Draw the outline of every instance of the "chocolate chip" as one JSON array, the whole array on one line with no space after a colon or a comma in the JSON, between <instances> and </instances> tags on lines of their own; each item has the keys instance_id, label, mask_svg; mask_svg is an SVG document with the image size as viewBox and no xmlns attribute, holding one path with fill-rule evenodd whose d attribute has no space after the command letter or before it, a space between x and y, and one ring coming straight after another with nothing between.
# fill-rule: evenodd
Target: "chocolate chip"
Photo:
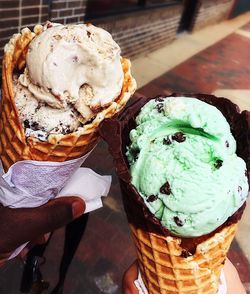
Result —
<instances>
[{"instance_id":1,"label":"chocolate chip","mask_svg":"<svg viewBox=\"0 0 250 294\"><path fill-rule=\"evenodd\" d=\"M31 125L31 128L34 130L39 130L39 124L37 122L33 122Z\"/></svg>"},{"instance_id":2,"label":"chocolate chip","mask_svg":"<svg viewBox=\"0 0 250 294\"><path fill-rule=\"evenodd\" d=\"M229 142L227 141L225 141L225 144L228 149L229 147Z\"/></svg>"},{"instance_id":3,"label":"chocolate chip","mask_svg":"<svg viewBox=\"0 0 250 294\"><path fill-rule=\"evenodd\" d=\"M49 22L45 25L47 25L47 28L49 28L53 27L53 24L50 22Z\"/></svg>"},{"instance_id":4,"label":"chocolate chip","mask_svg":"<svg viewBox=\"0 0 250 294\"><path fill-rule=\"evenodd\" d=\"M157 111L160 113L164 111L164 104L162 103L158 103L156 106Z\"/></svg>"},{"instance_id":5,"label":"chocolate chip","mask_svg":"<svg viewBox=\"0 0 250 294\"><path fill-rule=\"evenodd\" d=\"M56 62L53 62L54 67L55 66L58 66Z\"/></svg>"},{"instance_id":6,"label":"chocolate chip","mask_svg":"<svg viewBox=\"0 0 250 294\"><path fill-rule=\"evenodd\" d=\"M159 198L155 195L151 195L149 196L148 197L146 201L149 202L153 202Z\"/></svg>"},{"instance_id":7,"label":"chocolate chip","mask_svg":"<svg viewBox=\"0 0 250 294\"><path fill-rule=\"evenodd\" d=\"M133 156L135 160L137 160L139 156L140 150L138 149L131 149L130 151L132 156Z\"/></svg>"},{"instance_id":8,"label":"chocolate chip","mask_svg":"<svg viewBox=\"0 0 250 294\"><path fill-rule=\"evenodd\" d=\"M170 145L172 142L169 137L170 136L166 136L168 137L163 139L163 144L168 145Z\"/></svg>"},{"instance_id":9,"label":"chocolate chip","mask_svg":"<svg viewBox=\"0 0 250 294\"><path fill-rule=\"evenodd\" d=\"M160 191L163 195L164 194L170 195L171 194L171 190L169 182L168 181L163 185L161 186Z\"/></svg>"},{"instance_id":10,"label":"chocolate chip","mask_svg":"<svg viewBox=\"0 0 250 294\"><path fill-rule=\"evenodd\" d=\"M242 191L242 187L240 186L238 186L238 192L240 193Z\"/></svg>"},{"instance_id":11,"label":"chocolate chip","mask_svg":"<svg viewBox=\"0 0 250 294\"><path fill-rule=\"evenodd\" d=\"M88 30L87 33L88 39L91 35L91 34Z\"/></svg>"},{"instance_id":12,"label":"chocolate chip","mask_svg":"<svg viewBox=\"0 0 250 294\"><path fill-rule=\"evenodd\" d=\"M162 97L158 97L154 99L156 100L154 101L159 102L164 102L164 99Z\"/></svg>"},{"instance_id":13,"label":"chocolate chip","mask_svg":"<svg viewBox=\"0 0 250 294\"><path fill-rule=\"evenodd\" d=\"M26 121L25 119L23 123L25 128L30 128L30 124L29 120L26 119Z\"/></svg>"},{"instance_id":14,"label":"chocolate chip","mask_svg":"<svg viewBox=\"0 0 250 294\"><path fill-rule=\"evenodd\" d=\"M177 216L176 217L175 215L174 220L178 227L179 226L183 226L185 222L182 220Z\"/></svg>"},{"instance_id":15,"label":"chocolate chip","mask_svg":"<svg viewBox=\"0 0 250 294\"><path fill-rule=\"evenodd\" d=\"M181 143L185 141L186 139L185 135L181 132L176 132L172 137L172 139L178 142L179 143Z\"/></svg>"},{"instance_id":16,"label":"chocolate chip","mask_svg":"<svg viewBox=\"0 0 250 294\"><path fill-rule=\"evenodd\" d=\"M223 162L224 161L219 159L217 160L216 161L214 165L216 169L218 169L222 166Z\"/></svg>"},{"instance_id":17,"label":"chocolate chip","mask_svg":"<svg viewBox=\"0 0 250 294\"><path fill-rule=\"evenodd\" d=\"M61 133L63 134L67 134L71 133L70 125L65 125L67 126L62 125L62 123L60 123L60 126L62 126Z\"/></svg>"},{"instance_id":18,"label":"chocolate chip","mask_svg":"<svg viewBox=\"0 0 250 294\"><path fill-rule=\"evenodd\" d=\"M78 62L79 59L78 56L73 56L73 59L72 57L73 62Z\"/></svg>"},{"instance_id":19,"label":"chocolate chip","mask_svg":"<svg viewBox=\"0 0 250 294\"><path fill-rule=\"evenodd\" d=\"M41 104L37 104L39 105L35 108L35 112L36 112L41 108Z\"/></svg>"},{"instance_id":20,"label":"chocolate chip","mask_svg":"<svg viewBox=\"0 0 250 294\"><path fill-rule=\"evenodd\" d=\"M179 256L186 258L193 255L191 254L193 253L191 253L185 249L183 249L181 255Z\"/></svg>"},{"instance_id":21,"label":"chocolate chip","mask_svg":"<svg viewBox=\"0 0 250 294\"><path fill-rule=\"evenodd\" d=\"M61 40L62 38L62 36L60 35L54 35L53 37L57 40Z\"/></svg>"},{"instance_id":22,"label":"chocolate chip","mask_svg":"<svg viewBox=\"0 0 250 294\"><path fill-rule=\"evenodd\" d=\"M247 178L248 174L247 170L245 170L245 171L245 175Z\"/></svg>"}]
</instances>

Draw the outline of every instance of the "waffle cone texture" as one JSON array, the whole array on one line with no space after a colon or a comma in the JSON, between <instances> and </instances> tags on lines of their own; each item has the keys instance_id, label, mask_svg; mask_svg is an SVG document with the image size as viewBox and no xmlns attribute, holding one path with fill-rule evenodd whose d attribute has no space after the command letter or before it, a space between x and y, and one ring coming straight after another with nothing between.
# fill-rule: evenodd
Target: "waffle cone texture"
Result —
<instances>
[{"instance_id":1,"label":"waffle cone texture","mask_svg":"<svg viewBox=\"0 0 250 294\"><path fill-rule=\"evenodd\" d=\"M67 134L51 134L45 142L33 137L26 137L15 106L13 84L13 70L21 70L25 67L26 61L26 56L29 44L34 37L42 32L43 28L41 25L36 25L33 32L26 28L21 31L21 33L13 35L9 42L4 48L4 52L2 74L2 98L0 108L0 155L5 171L14 163L21 160L51 161L60 162L80 157L89 152L96 145L99 138L98 129L99 125L103 119L111 117L121 110L135 91L136 87L136 83L130 72L131 65L129 59L121 58L121 61L124 74L124 80L121 92L117 99L99 112L91 123L86 124L73 133Z\"/></svg>"},{"instance_id":2,"label":"waffle cone texture","mask_svg":"<svg viewBox=\"0 0 250 294\"><path fill-rule=\"evenodd\" d=\"M182 239L170 236L166 237L155 233L149 233L130 224L131 233L135 244L137 253L139 266L143 280L150 294L197 294L199 293L216 294L218 290L219 286L221 270L224 264L227 252L234 237L236 232L237 225L233 224L225 228L197 246L195 254L190 256L184 257L182 255L183 250L180 245Z\"/></svg>"}]
</instances>

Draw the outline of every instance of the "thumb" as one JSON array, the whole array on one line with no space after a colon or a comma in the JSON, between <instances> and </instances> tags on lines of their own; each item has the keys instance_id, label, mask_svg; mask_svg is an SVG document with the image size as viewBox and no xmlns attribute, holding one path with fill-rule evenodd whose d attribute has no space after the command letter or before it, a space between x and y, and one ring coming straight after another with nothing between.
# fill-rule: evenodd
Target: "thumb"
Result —
<instances>
[{"instance_id":1,"label":"thumb","mask_svg":"<svg viewBox=\"0 0 250 294\"><path fill-rule=\"evenodd\" d=\"M138 277L138 264L137 259L126 271L124 274L123 279L123 283L122 281L123 287L123 294L138 294L139 292L137 288L134 283L134 282Z\"/></svg>"},{"instance_id":2,"label":"thumb","mask_svg":"<svg viewBox=\"0 0 250 294\"><path fill-rule=\"evenodd\" d=\"M15 249L20 245L36 238L41 235L55 230L65 225L81 215L85 209L85 204L82 199L75 197L62 197L50 201L44 205L36 208L21 208L13 209L2 207L0 209L0 237L1 235L0 249L0 253L9 252Z\"/></svg>"}]
</instances>

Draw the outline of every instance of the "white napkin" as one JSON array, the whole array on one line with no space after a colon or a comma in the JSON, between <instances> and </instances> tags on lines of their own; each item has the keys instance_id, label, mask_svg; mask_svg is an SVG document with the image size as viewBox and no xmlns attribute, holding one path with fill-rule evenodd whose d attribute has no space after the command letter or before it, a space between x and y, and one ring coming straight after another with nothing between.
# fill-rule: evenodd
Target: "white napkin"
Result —
<instances>
[{"instance_id":1,"label":"white napkin","mask_svg":"<svg viewBox=\"0 0 250 294\"><path fill-rule=\"evenodd\" d=\"M142 279L140 271L139 271L138 275L138 279L134 281L134 283L137 288L139 292L139 294L148 294L148 292ZM226 294L227 292L227 287L224 272L222 269L220 280L220 286L218 292L218 294Z\"/></svg>"},{"instance_id":2,"label":"white napkin","mask_svg":"<svg viewBox=\"0 0 250 294\"><path fill-rule=\"evenodd\" d=\"M111 183L111 176L102 176L97 174L89 168L79 168L90 153L80 158L63 162L52 162L27 160L17 162L10 167L7 173L3 172L2 164L0 164L0 202L3 206L12 208L37 207L42 205L56 197L73 196L77 196L81 198L85 201L86 205L85 213L89 212L102 207L101 196L107 196ZM12 255L10 259L18 255L27 243L19 247Z\"/></svg>"}]
</instances>

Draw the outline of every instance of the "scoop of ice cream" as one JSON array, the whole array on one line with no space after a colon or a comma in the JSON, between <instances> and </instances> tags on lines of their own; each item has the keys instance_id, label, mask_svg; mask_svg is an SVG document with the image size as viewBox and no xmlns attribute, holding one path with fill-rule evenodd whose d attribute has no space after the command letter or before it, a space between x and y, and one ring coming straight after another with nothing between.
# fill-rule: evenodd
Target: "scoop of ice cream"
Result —
<instances>
[{"instance_id":1,"label":"scoop of ice cream","mask_svg":"<svg viewBox=\"0 0 250 294\"><path fill-rule=\"evenodd\" d=\"M15 80L14 79L14 84L15 100L16 106L19 113L19 117L25 128L25 136L34 136L42 140L46 140L48 135L53 133L57 133L64 134L75 131L81 124L79 120L79 114L70 106L66 109L59 109L53 108L38 101L30 91Z\"/></svg>"},{"instance_id":2,"label":"scoop of ice cream","mask_svg":"<svg viewBox=\"0 0 250 294\"><path fill-rule=\"evenodd\" d=\"M230 131L230 127L221 112L216 108L197 99L181 97L175 98L171 97L151 100L144 106L136 119L137 127L130 132L131 145L128 147L127 156L131 169L132 183L139 192L148 208L161 222L164 226L174 234L185 237L194 237L204 235L213 231L222 224L242 206L248 196L248 183L246 175L246 163L236 155L236 143Z\"/></svg>"},{"instance_id":3,"label":"scoop of ice cream","mask_svg":"<svg viewBox=\"0 0 250 294\"><path fill-rule=\"evenodd\" d=\"M120 94L123 82L123 72L120 57L120 48L108 32L100 28L90 25L83 24L73 25L50 24L46 26L43 32L35 37L30 43L27 55L27 65L24 73L20 78L20 82L35 96L37 100L46 103L54 108L67 108L67 104L73 104L83 117L89 119L93 114L91 110L95 110L106 105L115 100Z\"/></svg>"}]
</instances>

